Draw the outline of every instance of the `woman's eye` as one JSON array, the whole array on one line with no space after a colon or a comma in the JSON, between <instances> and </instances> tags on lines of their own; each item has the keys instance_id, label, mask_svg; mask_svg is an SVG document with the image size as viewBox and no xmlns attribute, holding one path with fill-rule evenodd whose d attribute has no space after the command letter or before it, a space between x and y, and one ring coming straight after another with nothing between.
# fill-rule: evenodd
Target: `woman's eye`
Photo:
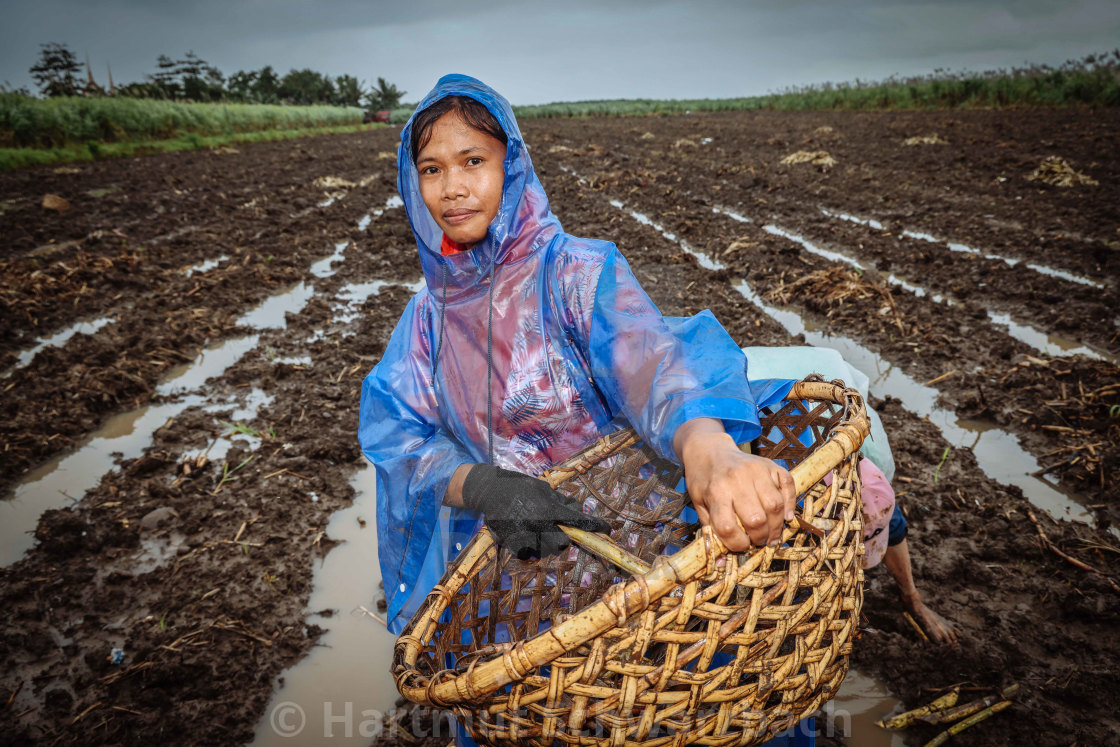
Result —
<instances>
[{"instance_id":1,"label":"woman's eye","mask_svg":"<svg viewBox=\"0 0 1120 747\"><path fill-rule=\"evenodd\" d=\"M434 174L438 173L438 168L434 166L428 166L421 170L421 174L428 175Z\"/></svg>"},{"instance_id":2,"label":"woman's eye","mask_svg":"<svg viewBox=\"0 0 1120 747\"><path fill-rule=\"evenodd\" d=\"M468 165L480 165L484 160L480 157L473 157L468 160Z\"/></svg>"}]
</instances>

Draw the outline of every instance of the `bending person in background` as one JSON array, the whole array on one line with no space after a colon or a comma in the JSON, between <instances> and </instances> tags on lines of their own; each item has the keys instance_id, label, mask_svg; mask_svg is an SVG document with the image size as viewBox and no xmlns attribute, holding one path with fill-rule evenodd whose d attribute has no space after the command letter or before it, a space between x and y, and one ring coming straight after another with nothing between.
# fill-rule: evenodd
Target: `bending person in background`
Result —
<instances>
[{"instance_id":1,"label":"bending person in background","mask_svg":"<svg viewBox=\"0 0 1120 747\"><path fill-rule=\"evenodd\" d=\"M926 605L913 577L908 539L908 524L896 500L895 492L883 472L866 456L861 463L862 493L865 523L864 533L865 553L862 562L864 569L869 569L883 562L898 585L903 604L925 631L932 642L945 645L958 642L958 633L951 623Z\"/></svg>"},{"instance_id":2,"label":"bending person in background","mask_svg":"<svg viewBox=\"0 0 1120 747\"><path fill-rule=\"evenodd\" d=\"M869 379L863 372L846 362L839 352L830 348L805 346L759 347L743 348L752 377L801 380L813 372L827 379L837 379L858 390L864 398L871 427L870 436L860 448L864 458L861 465L865 552L862 561L863 569L869 569L883 562L898 585L903 603L934 643L956 643L958 634L953 624L927 606L913 579L908 538L908 526L891 484L895 471L895 462L888 438L878 413L868 403Z\"/></svg>"}]
</instances>

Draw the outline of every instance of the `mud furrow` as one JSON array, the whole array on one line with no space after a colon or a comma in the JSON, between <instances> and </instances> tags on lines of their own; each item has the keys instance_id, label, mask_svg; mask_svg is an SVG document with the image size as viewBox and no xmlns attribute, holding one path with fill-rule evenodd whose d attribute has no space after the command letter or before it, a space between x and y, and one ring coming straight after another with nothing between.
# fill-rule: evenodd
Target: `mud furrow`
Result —
<instances>
[{"instance_id":1,"label":"mud furrow","mask_svg":"<svg viewBox=\"0 0 1120 747\"><path fill-rule=\"evenodd\" d=\"M1091 277L1112 279L1120 276L1120 227L1109 197L1120 183L1120 113L1103 109L1083 118L1069 112L1038 110L1025 122L1008 123L1008 112L762 112L669 117L654 122L620 119L596 120L592 138L582 121L528 122L523 126L531 140L583 149L592 139L602 151L652 161L655 170L682 163L726 179L725 193L747 197L750 204L824 205L880 220L896 233L904 229L946 235L946 221L953 223L952 239L1012 257L1048 264ZM1026 180L1028 175L1047 156L1056 154L1068 159L1100 180L1100 187L1064 189ZM780 164L781 159L797 150L825 150L839 162L830 169ZM904 147L904 138L938 131L950 140L949 146Z\"/></svg>"},{"instance_id":2,"label":"mud furrow","mask_svg":"<svg viewBox=\"0 0 1120 747\"><path fill-rule=\"evenodd\" d=\"M1120 462L1120 449L1113 440L1116 424L1109 414L1111 406L1120 402L1120 370L1114 365L1077 356L1046 361L1032 348L992 325L984 306L973 300L952 308L892 287L883 281L805 252L798 243L708 209L699 198L687 199L680 192L693 186L682 178L682 188L630 190L631 208L657 217L659 223L729 269L716 273L716 280L741 275L774 304L798 306L813 313L823 332L856 338L892 364L903 366L916 380L936 383L944 405L966 419L991 418L1021 438L1025 448L1051 468L1052 457L1074 440L1095 445L1079 463L1062 463L1050 470L1090 497L1081 502L1095 505L1111 522L1120 517L1120 490L1102 477ZM1001 387L1024 368L1029 368L1035 395L1048 393L1042 401L1068 400L1061 392L1102 392L1088 403L1088 417L1070 420L1054 409L1048 411L1035 402L1001 396ZM610 159L598 168L589 163L581 167L580 176L610 198Z\"/></svg>"},{"instance_id":3,"label":"mud furrow","mask_svg":"<svg viewBox=\"0 0 1120 747\"><path fill-rule=\"evenodd\" d=\"M160 281L159 272L174 271L241 246L253 245L264 236L303 233L309 219L344 220L355 200L340 199L328 207L320 207L325 191L314 180L329 176L352 182L345 194L395 189L392 161L354 159L336 145L309 141L295 159L274 148L262 148L252 165L217 154L193 153L150 158L144 170L134 162L115 162L63 168L80 170L78 174L60 174L44 169L0 175L0 198L9 206L0 216L0 232L6 237L0 299L5 314L0 315L0 354L32 336L44 336L74 319L104 313L103 302L122 290L133 294ZM31 174L39 176L33 192L55 190L75 197L71 209L61 215L42 210L19 191ZM350 141L355 149L373 149L392 136L389 132L360 133ZM107 263L119 262L143 251L142 258L112 277L104 277ZM31 257L19 237L34 233L42 250ZM302 167L297 179L291 171Z\"/></svg>"},{"instance_id":4,"label":"mud furrow","mask_svg":"<svg viewBox=\"0 0 1120 747\"><path fill-rule=\"evenodd\" d=\"M918 278L934 292L994 304L1008 313L1014 310L1015 321L1034 322L1052 332L1115 354L1120 350L1120 321L1116 313L1120 290L1113 275L1097 271L1091 279L1034 262L1004 258L960 244L932 239L930 235L908 231L898 225L885 227L873 219L842 220L834 209L825 210L835 221L821 215L819 197L792 198L788 195L771 196L759 187L741 189L726 178L724 162L703 157L707 149L688 149L679 155L698 155L692 159L665 159L649 153L645 142L634 143L632 139L612 142L611 147L587 146L570 151L574 157L586 160L588 170L594 170L593 183L619 196L657 193L662 189L673 189L682 210L695 209L695 204L727 206L758 220L773 221L815 241L844 243L840 250L866 259L880 269L913 279ZM695 221L688 216L681 216L687 225ZM1051 253L1051 257L1062 258L1062 252ZM1066 279L1063 274L1085 282Z\"/></svg>"},{"instance_id":5,"label":"mud furrow","mask_svg":"<svg viewBox=\"0 0 1120 747\"><path fill-rule=\"evenodd\" d=\"M386 128L325 139L307 138L293 148L291 142L260 143L244 148L244 154L234 149L170 153L140 158L17 170L0 175L0 196L5 206L0 221L9 240L2 249L6 260L42 247L89 239L90 234L118 229L150 240L188 227L219 223L249 214L275 220L315 205L340 188L314 184L317 177L337 177L356 184L375 171L392 170L392 162L373 157L381 148L395 149L396 133ZM71 209L61 214L40 209L39 199L49 192L68 199ZM354 158L358 152L368 153L371 158Z\"/></svg>"},{"instance_id":6,"label":"mud furrow","mask_svg":"<svg viewBox=\"0 0 1120 747\"><path fill-rule=\"evenodd\" d=\"M359 384L380 353L411 292L396 284L355 302L350 291L356 282L415 280L414 246L386 239L347 254L339 273L318 281L316 296L281 328L261 333L259 344L206 388L209 405L193 405L158 430L144 456L124 462L72 509L48 511L35 533L39 543L25 559L0 575L5 621L0 637L4 686L13 692L18 678L41 685L20 690L21 718L3 729L8 735L86 744L150 741L157 734L189 734L192 744L247 742L272 690L274 678L312 647L321 630L304 622L313 561L332 546L323 533L331 513L345 506L354 494L347 479L359 457L355 432ZM72 657L38 657L43 645L53 646L52 631L61 631ZM253 391L263 392L266 401L247 416L235 416L237 402ZM233 418L264 437L238 436L218 421ZM99 653L120 647L126 659L116 668ZM90 723L49 717L61 711L90 714ZM31 568L42 562L51 563L49 578L39 578ZM86 579L78 596L65 591L78 578ZM236 689L238 698L219 696L219 685ZM375 226L407 225L397 216ZM224 483L223 473L251 458ZM61 685L68 695L43 696ZM84 686L68 687L76 671ZM173 685L174 699L161 693Z\"/></svg>"},{"instance_id":7,"label":"mud furrow","mask_svg":"<svg viewBox=\"0 0 1120 747\"><path fill-rule=\"evenodd\" d=\"M861 259L884 273L890 273L920 285L927 291L963 302L972 301L1010 314L1014 320L1069 337L1069 347L1088 344L1113 357L1120 353L1120 333L1116 328L1118 296L1115 291L1102 289L1060 278L1049 277L1022 263L1011 266L1000 260L954 251L941 244L876 230L868 226L815 214L811 207L795 211L791 208L770 217L780 225L797 225L799 235L824 246Z\"/></svg>"},{"instance_id":8,"label":"mud furrow","mask_svg":"<svg viewBox=\"0 0 1120 747\"><path fill-rule=\"evenodd\" d=\"M235 334L241 315L260 300L309 275L309 263L330 246L327 229L366 243L367 234L356 229L357 217L386 202L389 193L380 188L380 198L364 189L347 208L348 220L319 228L312 217L294 237L279 235L262 238L253 251L232 249L232 261L203 275L186 277L184 273L163 273L160 291L143 297L118 312L118 321L91 334L76 336L63 347L44 349L27 367L15 370L4 383L3 413L6 417L0 431L7 447L0 458L0 487L5 493L23 471L71 447L112 413L138 406L149 399L155 384L168 368L191 359L199 348ZM407 245L412 239L406 228L401 240ZM371 198L374 204L354 204ZM46 408L33 404L47 402Z\"/></svg>"},{"instance_id":9,"label":"mud furrow","mask_svg":"<svg viewBox=\"0 0 1120 747\"><path fill-rule=\"evenodd\" d=\"M1027 511L1030 507L1018 489L996 483L979 469L970 450L949 445L932 425L907 411L898 399L873 402L883 416L897 463L898 498L911 523L911 543L919 589L926 590L927 601L963 628L962 645L949 649L921 644L899 613L897 590L883 567L869 572L865 610L869 622L857 644L855 665L882 678L911 707L929 701L925 690L943 669L976 685L1004 683L1010 678L1030 685L1024 716L1003 724L1002 738L1011 743L1036 741L1040 734L1109 734L1120 725L1107 708L1091 706L1092 716L1067 711L1064 703L1105 685L1106 673L1097 663L1114 659L1117 645L1111 627L1120 614L1120 602L1102 578L1079 575L1075 569L1041 549ZM566 231L616 241L655 302L667 314L690 314L710 307L736 340L743 345L796 345L780 326L680 251L679 246L612 207L600 193L579 186L573 177L549 166L537 165ZM1052 522L1042 515L1048 535L1062 536L1067 543L1112 545L1111 535L1075 522ZM1051 635L1077 642L1072 652L1043 652ZM1078 665L1090 672L1085 682L1066 676ZM1076 592L1055 581L1055 573L1082 589ZM990 737L962 737L964 744L985 744ZM1081 611L1074 620L1067 616L1070 605ZM1103 567L1115 571L1116 563L1103 558ZM930 728L918 743L932 737L937 729ZM1089 586L1095 602L1081 596Z\"/></svg>"}]
</instances>

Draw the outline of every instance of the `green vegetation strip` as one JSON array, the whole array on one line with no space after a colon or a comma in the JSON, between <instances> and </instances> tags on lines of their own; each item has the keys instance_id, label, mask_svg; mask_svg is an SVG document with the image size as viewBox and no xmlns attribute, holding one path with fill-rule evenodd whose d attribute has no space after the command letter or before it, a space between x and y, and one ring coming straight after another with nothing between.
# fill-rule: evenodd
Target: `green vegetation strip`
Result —
<instances>
[{"instance_id":1,"label":"green vegetation strip","mask_svg":"<svg viewBox=\"0 0 1120 747\"><path fill-rule=\"evenodd\" d=\"M281 140L320 135L358 132L385 126L376 124L366 125L359 124L307 129L280 129L209 136L202 136L192 133L173 139L111 143L91 143L44 149L34 148L0 148L0 172L29 166L136 156L145 154L221 147L237 144Z\"/></svg>"},{"instance_id":2,"label":"green vegetation strip","mask_svg":"<svg viewBox=\"0 0 1120 747\"><path fill-rule=\"evenodd\" d=\"M794 111L823 110L868 110L1030 106L1120 106L1120 66L1075 71L1057 70L1045 73L995 77L932 78L903 82L887 82L875 85L842 84L811 87L772 95L726 99L585 101L514 107L517 117L538 117L629 116L709 111L767 110ZM392 122L407 120L409 110L394 110Z\"/></svg>"},{"instance_id":3,"label":"green vegetation strip","mask_svg":"<svg viewBox=\"0 0 1120 747\"><path fill-rule=\"evenodd\" d=\"M988 73L973 76L943 77L933 76L897 81L811 86L764 96L717 99L628 99L563 102L539 105L513 106L518 118L663 115L703 112L765 110L782 111L931 109L1031 106L1120 106L1120 56L1118 52L1115 61L1090 69L1050 69L1038 72L1020 71L1004 75ZM412 114L412 108L393 108L390 121L395 124L405 123Z\"/></svg>"},{"instance_id":4,"label":"green vegetation strip","mask_svg":"<svg viewBox=\"0 0 1120 747\"><path fill-rule=\"evenodd\" d=\"M363 111L356 107L193 103L119 97L62 97L38 99L12 93L0 93L0 148L44 148L63 147L91 142L106 143L173 139L188 134L211 136L290 129L313 129L362 124Z\"/></svg>"}]
</instances>

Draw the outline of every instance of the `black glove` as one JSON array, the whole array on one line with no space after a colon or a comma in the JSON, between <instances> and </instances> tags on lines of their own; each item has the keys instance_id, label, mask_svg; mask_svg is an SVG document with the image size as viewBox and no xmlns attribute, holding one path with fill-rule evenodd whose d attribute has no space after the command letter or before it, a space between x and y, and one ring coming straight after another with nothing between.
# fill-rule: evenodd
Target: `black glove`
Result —
<instances>
[{"instance_id":1,"label":"black glove","mask_svg":"<svg viewBox=\"0 0 1120 747\"><path fill-rule=\"evenodd\" d=\"M497 544L513 553L519 559L524 560L534 555L542 557L558 553L569 546L570 540L557 524L595 532L610 532L610 526L604 520L582 513L576 501L554 490L545 482L528 475L485 464L476 464L468 473L462 491L463 503L466 508L481 512Z\"/></svg>"}]
</instances>

